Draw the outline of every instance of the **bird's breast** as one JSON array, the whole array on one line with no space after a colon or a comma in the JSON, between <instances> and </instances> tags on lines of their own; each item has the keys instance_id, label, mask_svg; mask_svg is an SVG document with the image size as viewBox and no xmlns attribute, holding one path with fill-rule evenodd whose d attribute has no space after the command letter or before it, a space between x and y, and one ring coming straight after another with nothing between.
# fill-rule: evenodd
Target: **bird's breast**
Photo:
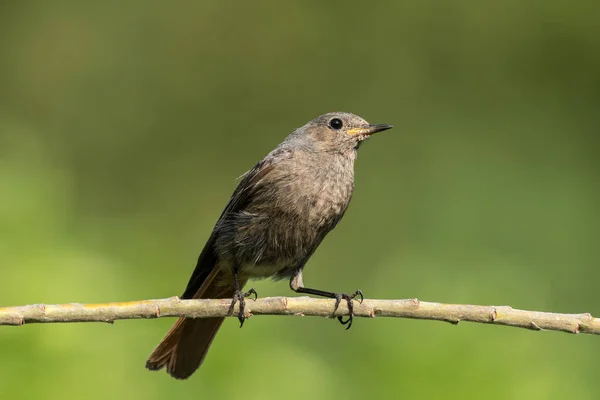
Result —
<instances>
[{"instance_id":1,"label":"bird's breast","mask_svg":"<svg viewBox=\"0 0 600 400\"><path fill-rule=\"evenodd\" d=\"M353 159L341 156L325 157L325 163L322 159L315 159L307 162L297 163L295 171L279 183L274 185L277 193L276 212L283 212L299 225L306 225L304 229L312 229L320 231L332 229L335 224L343 214L347 208L351 199L354 187L354 176Z\"/></svg>"},{"instance_id":2,"label":"bird's breast","mask_svg":"<svg viewBox=\"0 0 600 400\"><path fill-rule=\"evenodd\" d=\"M296 162L293 166L284 165L270 173L268 177L256 191L250 203L242 210L228 217L223 230L224 235L218 244L221 255L230 258L235 264L242 265L250 277L270 276L281 270L286 270L306 261L327 233L334 228L345 212L351 199L354 185L353 160L338 159L325 163Z\"/></svg>"}]
</instances>

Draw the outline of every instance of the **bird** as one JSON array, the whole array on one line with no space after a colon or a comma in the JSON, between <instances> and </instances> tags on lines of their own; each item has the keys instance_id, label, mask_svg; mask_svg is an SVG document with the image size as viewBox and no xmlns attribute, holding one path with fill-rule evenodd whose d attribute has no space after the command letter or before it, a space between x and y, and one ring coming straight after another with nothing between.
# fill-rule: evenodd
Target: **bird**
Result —
<instances>
[{"instance_id":1,"label":"bird","mask_svg":"<svg viewBox=\"0 0 600 400\"><path fill-rule=\"evenodd\" d=\"M242 327L245 319L245 298L258 295L252 287L244 293L243 288L250 279L272 278L276 280L289 279L289 285L294 292L336 299L334 311L343 299L348 303L349 315L347 321L338 316L340 322L350 328L353 317L353 300L359 296L362 302L362 293L359 289L351 294L333 292L305 287L303 281L303 270L307 262L325 237L339 222L348 208L354 189L354 166L359 146L373 134L393 127L388 124L371 124L359 116L346 112L332 112L317 117L291 133L272 151L242 176L198 258L197 263L181 299L231 298L230 314L234 312L234 305L239 302L238 318ZM165 369L175 379L187 379L201 366L224 317L211 318L180 318L153 351L146 362L146 368L151 370Z\"/></svg>"}]
</instances>

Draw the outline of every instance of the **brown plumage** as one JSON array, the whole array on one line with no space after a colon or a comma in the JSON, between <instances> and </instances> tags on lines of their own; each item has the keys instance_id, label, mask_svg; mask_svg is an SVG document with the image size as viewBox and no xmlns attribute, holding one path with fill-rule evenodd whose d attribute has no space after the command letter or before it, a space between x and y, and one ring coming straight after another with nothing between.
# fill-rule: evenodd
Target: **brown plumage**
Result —
<instances>
[{"instance_id":1,"label":"brown plumage","mask_svg":"<svg viewBox=\"0 0 600 400\"><path fill-rule=\"evenodd\" d=\"M244 298L254 292L253 288L245 294L241 290L249 279L270 277L275 279L290 278L290 286L295 292L335 298L338 304L343 299L347 301L350 309L350 319L341 323L352 325L352 300L360 291L350 295L324 291L303 287L302 272L305 264L328 232L336 226L348 207L354 187L354 163L359 145L373 133L391 128L391 125L372 125L356 115L339 112L322 115L296 130L243 177L220 217L198 260L196 267L181 298L186 299L213 298L233 298L232 305L240 301L239 321L244 322ZM164 367L171 376L185 380L200 366L224 318L188 319L180 318L149 357L146 367L151 370L158 370Z\"/></svg>"}]
</instances>

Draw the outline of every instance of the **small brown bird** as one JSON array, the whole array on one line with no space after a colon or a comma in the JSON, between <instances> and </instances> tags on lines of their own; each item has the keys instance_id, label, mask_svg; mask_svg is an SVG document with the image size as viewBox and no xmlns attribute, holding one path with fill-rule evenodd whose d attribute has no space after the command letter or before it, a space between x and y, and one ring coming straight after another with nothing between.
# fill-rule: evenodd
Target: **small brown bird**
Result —
<instances>
[{"instance_id":1,"label":"small brown bird","mask_svg":"<svg viewBox=\"0 0 600 400\"><path fill-rule=\"evenodd\" d=\"M352 294L330 292L304 287L302 275L304 266L324 238L338 223L348 207L354 188L354 165L359 145L371 135L393 127L386 124L370 124L352 113L336 112L320 116L294 131L277 147L243 176L216 224L210 237L200 255L195 269L181 299L232 298L231 311L238 300L240 304L238 318L243 326L244 318L245 297L256 295L255 290L241 291L249 279L270 277L276 279L290 278L290 286L293 291L336 299L336 309L342 299L348 302L350 317L345 321L338 319L349 328L352 323L352 300L363 293L358 290ZM200 319L180 318L149 357L145 366L151 370L158 370L164 367L172 377L185 380L200 366L224 318L204 318Z\"/></svg>"}]
</instances>

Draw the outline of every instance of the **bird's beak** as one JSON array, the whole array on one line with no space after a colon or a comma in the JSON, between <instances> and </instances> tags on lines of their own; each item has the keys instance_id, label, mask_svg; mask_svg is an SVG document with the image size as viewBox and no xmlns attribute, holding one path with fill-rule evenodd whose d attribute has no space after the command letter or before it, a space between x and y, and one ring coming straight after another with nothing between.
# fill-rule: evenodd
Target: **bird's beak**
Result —
<instances>
[{"instance_id":1,"label":"bird's beak","mask_svg":"<svg viewBox=\"0 0 600 400\"><path fill-rule=\"evenodd\" d=\"M388 124L371 124L366 127L358 128L354 128L347 131L348 134L352 135L356 135L369 136L375 133L382 131L387 130L392 128L392 125Z\"/></svg>"}]
</instances>

